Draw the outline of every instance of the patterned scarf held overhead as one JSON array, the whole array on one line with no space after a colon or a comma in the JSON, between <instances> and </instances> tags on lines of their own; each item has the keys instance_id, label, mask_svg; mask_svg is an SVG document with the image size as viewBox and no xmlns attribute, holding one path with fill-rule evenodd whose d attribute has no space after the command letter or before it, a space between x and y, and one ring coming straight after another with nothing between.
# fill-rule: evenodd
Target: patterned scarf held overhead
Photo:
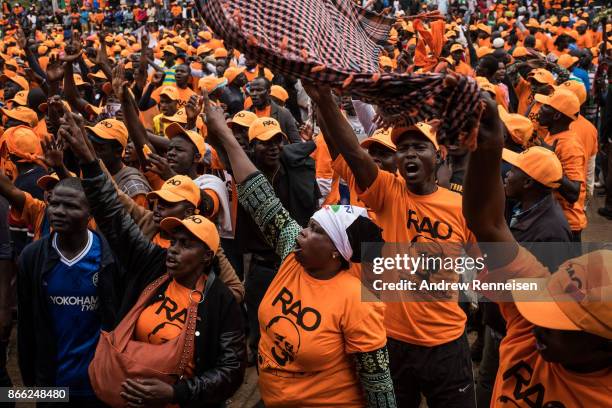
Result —
<instances>
[{"instance_id":1,"label":"patterned scarf held overhead","mask_svg":"<svg viewBox=\"0 0 612 408\"><path fill-rule=\"evenodd\" d=\"M351 94L360 100L377 105L384 126L404 126L436 118L443 119L438 132L438 141L442 144L462 143L472 149L476 146L477 127L482 109L478 87L474 80L459 75L381 73L379 69L379 54L386 42L394 20L367 11L357 6L350 0L198 0L196 4L206 22L216 34L223 38L227 45L277 72L313 82L322 82Z\"/></svg>"}]
</instances>

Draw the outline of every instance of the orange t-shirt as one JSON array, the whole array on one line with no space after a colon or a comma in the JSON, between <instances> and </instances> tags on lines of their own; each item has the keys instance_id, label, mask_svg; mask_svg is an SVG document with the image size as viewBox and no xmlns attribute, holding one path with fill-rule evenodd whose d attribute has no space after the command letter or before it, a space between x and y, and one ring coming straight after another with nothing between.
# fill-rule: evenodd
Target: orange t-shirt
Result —
<instances>
[{"instance_id":1,"label":"orange t-shirt","mask_svg":"<svg viewBox=\"0 0 612 408\"><path fill-rule=\"evenodd\" d=\"M572 231L582 231L587 225L587 220L584 207L586 195L586 171L587 164L585 159L586 155L582 144L578 135L573 130L568 130L555 135L546 135L545 142L551 146L558 139L555 151L562 165L564 174L569 180L581 182L579 198L575 203L571 204L557 192L555 195L561 206Z\"/></svg>"},{"instance_id":2,"label":"orange t-shirt","mask_svg":"<svg viewBox=\"0 0 612 408\"><path fill-rule=\"evenodd\" d=\"M462 75L474 77L475 76L475 72L474 71L470 65L462 61L459 61L455 68L455 72Z\"/></svg>"},{"instance_id":3,"label":"orange t-shirt","mask_svg":"<svg viewBox=\"0 0 612 408\"><path fill-rule=\"evenodd\" d=\"M579 115L578 119L570 124L570 130L574 131L578 136L583 146L587 161L598 152L598 132L596 127L582 115Z\"/></svg>"},{"instance_id":4,"label":"orange t-shirt","mask_svg":"<svg viewBox=\"0 0 612 408\"><path fill-rule=\"evenodd\" d=\"M267 105L263 110L255 109L255 113L259 118L264 117L271 117L271 105Z\"/></svg>"},{"instance_id":5,"label":"orange t-shirt","mask_svg":"<svg viewBox=\"0 0 612 408\"><path fill-rule=\"evenodd\" d=\"M188 310L190 303L190 289L181 285L172 279L165 290L163 299L152 304L144 309L137 320L134 335L135 340L157 345L164 343L179 336L186 323L188 315ZM187 366L185 370L188 377L193 375L194 364L192 360ZM201 279L205 279L204 274Z\"/></svg>"},{"instance_id":6,"label":"orange t-shirt","mask_svg":"<svg viewBox=\"0 0 612 408\"><path fill-rule=\"evenodd\" d=\"M409 191L403 178L384 171L379 171L375 182L359 196L376 214L376 221L383 230L383 238L388 243L433 242L442 244L439 249L445 256L457 256L457 253L446 253L451 245L456 248L466 243L475 242L475 238L468 228L462 213L462 196L442 187L438 187L434 193L422 196L415 195ZM388 302L385 314L385 326L389 337L408 343L430 347L446 343L456 339L464 333L466 317L459 305L456 298L443 301L409 302ZM449 282L459 282L459 275L453 272L440 274L434 274L427 279L438 281L442 278Z\"/></svg>"},{"instance_id":7,"label":"orange t-shirt","mask_svg":"<svg viewBox=\"0 0 612 408\"><path fill-rule=\"evenodd\" d=\"M610 395L612 395L612 367L594 373L580 374L568 370L559 364L546 362L537 350L535 338L532 331L535 326L521 316L514 302L503 302L498 304L507 326L507 333L500 346L499 366L491 400L491 407L499 407L508 406L524 408L543 407L605 407L610 405ZM514 261L503 268L505 274L511 275L515 278L526 277L532 278L547 277L551 274L530 252L521 247Z\"/></svg>"},{"instance_id":8,"label":"orange t-shirt","mask_svg":"<svg viewBox=\"0 0 612 408\"><path fill-rule=\"evenodd\" d=\"M266 406L272 407L279 406L325 406L362 407L366 404L351 354L378 350L386 345L386 336L383 321L384 307L383 303L362 301L362 283L349 271L342 271L329 280L318 280L309 275L291 253L284 261L261 302L258 313L261 336L259 344L259 380L261 396Z\"/></svg>"},{"instance_id":9,"label":"orange t-shirt","mask_svg":"<svg viewBox=\"0 0 612 408\"><path fill-rule=\"evenodd\" d=\"M590 33L585 32L584 34L579 36L576 45L582 48L589 48L593 47L593 40L592 35L588 34Z\"/></svg>"}]
</instances>

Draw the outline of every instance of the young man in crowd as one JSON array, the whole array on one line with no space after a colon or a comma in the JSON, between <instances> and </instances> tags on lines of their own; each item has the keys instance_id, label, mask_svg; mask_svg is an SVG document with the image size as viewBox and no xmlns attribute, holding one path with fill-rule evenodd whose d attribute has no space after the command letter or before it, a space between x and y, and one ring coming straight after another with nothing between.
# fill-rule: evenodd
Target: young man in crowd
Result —
<instances>
[{"instance_id":1,"label":"young man in crowd","mask_svg":"<svg viewBox=\"0 0 612 408\"><path fill-rule=\"evenodd\" d=\"M499 176L503 145L502 125L493 102L488 100L480 125L478 147L471 155L464 187L463 210L470 228L474 233L481 244L488 270L479 277L488 282L505 282L510 278L537 284L537 291L513 291L509 293L497 293L497 298L506 300L498 303L503 317L507 323L507 334L500 347L499 367L491 399L491 406L509 404L522 407L533 406L533 401L565 407L576 406L604 406L608 404L612 362L612 351L610 347L612 319L605 294L609 293L610 251L597 251L566 262L553 274L525 249L518 245L504 218L504 187Z\"/></svg>"},{"instance_id":2,"label":"young man in crowd","mask_svg":"<svg viewBox=\"0 0 612 408\"><path fill-rule=\"evenodd\" d=\"M423 122L408 128L393 128L391 139L397 148L396 161L400 176L379 169L375 162L360 146L350 126L341 113L329 89L319 85L306 87L309 95L318 106L318 113L324 125L324 134L333 159L337 159L338 152L347 163L351 173L340 175L346 179L354 177L359 197L376 215L376 221L383 230L383 237L386 242L405 244L412 242L433 242L462 245L474 241L461 213L461 196L437 185L435 177L438 146L433 128ZM390 363L398 405L404 407L418 407L424 395L429 407L475 407L474 381L465 327L466 317L456 301L430 301L420 302L388 301L385 315ZM452 272L448 279L458 279L458 275Z\"/></svg>"},{"instance_id":3,"label":"young man in crowd","mask_svg":"<svg viewBox=\"0 0 612 408\"><path fill-rule=\"evenodd\" d=\"M551 146L561 161L563 168L563 177L559 180L560 184L557 190L557 197L562 207L571 228L574 242L581 242L581 232L588 225L585 212L586 184L586 176L587 164L584 149L577 134L569 128L571 123L576 120L579 114L580 105L577 97L569 90L558 88L549 97L539 94L535 96L535 100L542 104L538 119L540 126L548 130L548 134L544 141L547 145Z\"/></svg>"},{"instance_id":4,"label":"young man in crowd","mask_svg":"<svg viewBox=\"0 0 612 408\"><path fill-rule=\"evenodd\" d=\"M258 117L269 117L273 118L279 122L282 131L287 135L288 143L296 143L301 141L295 119L287 109L282 107L271 101L270 97L271 83L266 77L257 77L248 84L248 93L252 99L253 105L250 110L256 113Z\"/></svg>"}]
</instances>

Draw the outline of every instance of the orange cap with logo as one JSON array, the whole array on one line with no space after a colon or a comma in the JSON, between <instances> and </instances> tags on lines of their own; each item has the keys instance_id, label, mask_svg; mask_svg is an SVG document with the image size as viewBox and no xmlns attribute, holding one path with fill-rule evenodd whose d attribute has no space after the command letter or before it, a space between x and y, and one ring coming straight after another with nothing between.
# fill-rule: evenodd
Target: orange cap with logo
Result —
<instances>
[{"instance_id":1,"label":"orange cap with logo","mask_svg":"<svg viewBox=\"0 0 612 408\"><path fill-rule=\"evenodd\" d=\"M378 129L369 137L365 139L361 142L361 146L366 149L373 144L379 144L395 152L397 148L391 139L392 128L388 128L386 129Z\"/></svg>"},{"instance_id":2,"label":"orange cap with logo","mask_svg":"<svg viewBox=\"0 0 612 408\"><path fill-rule=\"evenodd\" d=\"M184 136L188 138L195 146L197 150L201 157L203 157L206 151L206 146L203 137L198 133L194 131L184 129L179 123L172 123L166 127L165 132L166 137L170 139L179 136Z\"/></svg>"},{"instance_id":3,"label":"orange cap with logo","mask_svg":"<svg viewBox=\"0 0 612 408\"><path fill-rule=\"evenodd\" d=\"M211 250L216 254L219 247L220 237L217 229L214 223L213 223L201 215L193 215L181 220L177 218L171 217L163 219L160 224L160 228L167 232L171 233L178 227L182 227L186 229L199 240L206 244L210 250Z\"/></svg>"},{"instance_id":4,"label":"orange cap with logo","mask_svg":"<svg viewBox=\"0 0 612 408\"><path fill-rule=\"evenodd\" d=\"M35 111L25 106L17 106L11 109L0 108L1 112L8 117L18 121L22 122L31 127L37 126L38 122L38 117Z\"/></svg>"},{"instance_id":5,"label":"orange cap with logo","mask_svg":"<svg viewBox=\"0 0 612 408\"><path fill-rule=\"evenodd\" d=\"M199 188L191 178L183 175L176 175L165 182L159 190L148 193L146 198L151 199L160 198L165 201L172 203L175 203L183 201L187 201L194 205L197 208L200 204L201 197Z\"/></svg>"},{"instance_id":6,"label":"orange cap with logo","mask_svg":"<svg viewBox=\"0 0 612 408\"><path fill-rule=\"evenodd\" d=\"M216 58L227 58L228 56L228 52L225 48L219 47L221 48L216 48L213 53L213 56Z\"/></svg>"},{"instance_id":7,"label":"orange cap with logo","mask_svg":"<svg viewBox=\"0 0 612 408\"><path fill-rule=\"evenodd\" d=\"M6 130L2 136L9 154L14 155L20 158L19 162L34 162L39 161L39 156L43 155L42 147L40 143L40 139L33 130L33 129L27 126L15 126Z\"/></svg>"},{"instance_id":8,"label":"orange cap with logo","mask_svg":"<svg viewBox=\"0 0 612 408\"><path fill-rule=\"evenodd\" d=\"M123 122L115 119L104 119L96 124L95 126L86 126L86 128L93 132L97 136L103 139L108 140L114 140L120 143L123 148L125 148L127 144L128 140L128 132Z\"/></svg>"},{"instance_id":9,"label":"orange cap with logo","mask_svg":"<svg viewBox=\"0 0 612 408\"><path fill-rule=\"evenodd\" d=\"M515 282L537 284L538 291L512 291L512 295L518 310L525 319L535 325L551 329L559 330L582 331L612 340L612 250L598 250L569 260L562 264L554 274L546 278L532 278L516 279Z\"/></svg>"},{"instance_id":10,"label":"orange cap with logo","mask_svg":"<svg viewBox=\"0 0 612 408\"><path fill-rule=\"evenodd\" d=\"M498 110L500 117L513 141L523 146L531 139L534 129L533 122L528 118L522 115L509 113L506 110L503 106L498 106Z\"/></svg>"},{"instance_id":11,"label":"orange cap with logo","mask_svg":"<svg viewBox=\"0 0 612 408\"><path fill-rule=\"evenodd\" d=\"M176 87L172 86L163 86L160 92L160 96L164 95L170 98L171 100L175 101L179 99L178 89Z\"/></svg>"},{"instance_id":12,"label":"orange cap with logo","mask_svg":"<svg viewBox=\"0 0 612 408\"><path fill-rule=\"evenodd\" d=\"M226 80L227 78L228 84L231 84L240 74L244 72L246 68L244 67L231 67L227 68L223 75Z\"/></svg>"},{"instance_id":13,"label":"orange cap with logo","mask_svg":"<svg viewBox=\"0 0 612 408\"><path fill-rule=\"evenodd\" d=\"M253 112L244 110L235 114L229 123L230 124L236 124L244 127L249 128L254 121L258 119L257 115Z\"/></svg>"},{"instance_id":14,"label":"orange cap with logo","mask_svg":"<svg viewBox=\"0 0 612 408\"><path fill-rule=\"evenodd\" d=\"M391 135L391 141L397 146L398 142L402 135L409 131L415 131L419 132L427 138L434 146L436 151L440 149L437 141L436 132L434 128L430 125L424 122L419 122L414 125L406 127L401 127L393 128Z\"/></svg>"},{"instance_id":15,"label":"orange cap with logo","mask_svg":"<svg viewBox=\"0 0 612 408\"><path fill-rule=\"evenodd\" d=\"M464 51L464 47L460 44L456 43L451 46L450 51L452 53L456 51Z\"/></svg>"},{"instance_id":16,"label":"orange cap with logo","mask_svg":"<svg viewBox=\"0 0 612 408\"><path fill-rule=\"evenodd\" d=\"M261 117L252 122L249 128L248 134L249 142L252 142L253 140L266 141L271 139L275 136L280 134L287 140L287 136L283 133L279 124L274 118L266 117Z\"/></svg>"},{"instance_id":17,"label":"orange cap with logo","mask_svg":"<svg viewBox=\"0 0 612 408\"><path fill-rule=\"evenodd\" d=\"M569 90L560 87L556 87L553 93L548 96L540 94L536 94L534 98L537 102L547 105L573 119L577 118L580 111L580 103L577 96Z\"/></svg>"},{"instance_id":18,"label":"orange cap with logo","mask_svg":"<svg viewBox=\"0 0 612 408\"><path fill-rule=\"evenodd\" d=\"M581 81L575 80L569 80L559 85L559 88L568 90L572 92L578 98L580 105L584 104L587 98L587 94L586 89L584 85Z\"/></svg>"},{"instance_id":19,"label":"orange cap with logo","mask_svg":"<svg viewBox=\"0 0 612 408\"><path fill-rule=\"evenodd\" d=\"M530 177L543 185L552 188L556 188L560 185L559 181L563 178L563 171L561 163L554 152L541 146L535 146L518 153L514 152L508 149L503 148L502 157L503 160L520 169Z\"/></svg>"},{"instance_id":20,"label":"orange cap with logo","mask_svg":"<svg viewBox=\"0 0 612 408\"><path fill-rule=\"evenodd\" d=\"M9 76L5 74L5 75L0 76L0 82L5 83L3 82L10 81L11 81L20 86L22 90L29 90L29 84L27 80L27 79L22 76L18 75L15 75ZM8 61L7 63L4 64L8 64Z\"/></svg>"},{"instance_id":21,"label":"orange cap with logo","mask_svg":"<svg viewBox=\"0 0 612 408\"><path fill-rule=\"evenodd\" d=\"M21 91L16 93L14 97L9 101L11 101L16 105L22 106L26 106L27 104L28 91Z\"/></svg>"},{"instance_id":22,"label":"orange cap with logo","mask_svg":"<svg viewBox=\"0 0 612 408\"><path fill-rule=\"evenodd\" d=\"M531 71L528 75L528 79L533 79L538 82L542 84L547 84L553 86L555 85L555 79L553 75L549 70L538 68Z\"/></svg>"},{"instance_id":23,"label":"orange cap with logo","mask_svg":"<svg viewBox=\"0 0 612 408\"><path fill-rule=\"evenodd\" d=\"M270 89L270 96L274 97L278 99L284 103L288 100L289 96L286 90L282 87L278 85L272 85Z\"/></svg>"},{"instance_id":24,"label":"orange cap with logo","mask_svg":"<svg viewBox=\"0 0 612 408\"><path fill-rule=\"evenodd\" d=\"M205 54L211 51L212 51L212 49L206 45L203 44L199 46L198 47L196 51L196 55L201 56L199 55Z\"/></svg>"}]
</instances>

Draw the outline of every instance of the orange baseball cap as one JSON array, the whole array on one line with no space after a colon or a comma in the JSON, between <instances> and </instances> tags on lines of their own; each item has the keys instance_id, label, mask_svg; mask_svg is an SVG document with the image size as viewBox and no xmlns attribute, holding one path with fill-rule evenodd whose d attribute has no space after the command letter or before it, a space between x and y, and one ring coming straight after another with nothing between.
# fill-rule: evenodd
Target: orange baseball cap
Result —
<instances>
[{"instance_id":1,"label":"orange baseball cap","mask_svg":"<svg viewBox=\"0 0 612 408\"><path fill-rule=\"evenodd\" d=\"M267 117L261 117L263 118L258 118L252 122L249 128L248 134L249 142L252 142L253 140L266 141L271 139L275 136L281 134L286 140L287 137L282 131L278 121L273 118Z\"/></svg>"},{"instance_id":2,"label":"orange baseball cap","mask_svg":"<svg viewBox=\"0 0 612 408\"><path fill-rule=\"evenodd\" d=\"M553 75L549 70L538 68L531 71L528 75L528 79L533 79L538 82L542 84L547 84L553 86L555 85L555 79Z\"/></svg>"},{"instance_id":3,"label":"orange baseball cap","mask_svg":"<svg viewBox=\"0 0 612 408\"><path fill-rule=\"evenodd\" d=\"M14 97L9 101L11 101L16 105L22 106L26 106L27 104L28 91L21 91L17 93L16 93Z\"/></svg>"},{"instance_id":4,"label":"orange baseball cap","mask_svg":"<svg viewBox=\"0 0 612 408\"><path fill-rule=\"evenodd\" d=\"M228 52L225 48L219 47L221 48L216 48L213 53L213 56L216 58L227 58L228 54Z\"/></svg>"},{"instance_id":5,"label":"orange baseball cap","mask_svg":"<svg viewBox=\"0 0 612 408\"><path fill-rule=\"evenodd\" d=\"M198 47L196 51L196 55L201 56L199 55L205 54L211 51L212 51L212 49L206 45L203 44L199 46Z\"/></svg>"},{"instance_id":6,"label":"orange baseball cap","mask_svg":"<svg viewBox=\"0 0 612 408\"><path fill-rule=\"evenodd\" d=\"M1 112L8 117L24 123L31 127L35 127L38 123L38 117L35 111L25 106L17 106L11 109L0 108Z\"/></svg>"},{"instance_id":7,"label":"orange baseball cap","mask_svg":"<svg viewBox=\"0 0 612 408\"><path fill-rule=\"evenodd\" d=\"M608 339L612 339L612 250L598 250L567 261L561 265L555 273L546 278L533 278L515 279L516 283L537 283L538 291L512 291L512 295L518 310L524 318L535 325L557 330L584 331Z\"/></svg>"},{"instance_id":8,"label":"orange baseball cap","mask_svg":"<svg viewBox=\"0 0 612 408\"><path fill-rule=\"evenodd\" d=\"M559 181L563 178L563 169L560 161L554 152L541 146L535 146L518 153L504 148L502 152L502 159L512 165L518 168L524 172L529 176L543 185L552 188L556 188L560 185Z\"/></svg>"},{"instance_id":9,"label":"orange baseball cap","mask_svg":"<svg viewBox=\"0 0 612 408\"><path fill-rule=\"evenodd\" d=\"M517 58L523 57L528 55L527 49L525 47L519 46L515 48L512 53L512 57Z\"/></svg>"},{"instance_id":10,"label":"orange baseball cap","mask_svg":"<svg viewBox=\"0 0 612 408\"><path fill-rule=\"evenodd\" d=\"M7 81L11 81L13 82L22 88L22 90L29 90L29 84L27 80L27 79L22 76L18 75L9 76L5 74L1 76L0 77L0 81L1 83L5 83Z\"/></svg>"},{"instance_id":11,"label":"orange baseball cap","mask_svg":"<svg viewBox=\"0 0 612 408\"><path fill-rule=\"evenodd\" d=\"M537 102L547 105L573 119L577 118L580 111L580 103L577 96L572 92L570 90L559 87L558 86L550 96L540 94L536 94L534 98Z\"/></svg>"},{"instance_id":12,"label":"orange baseball cap","mask_svg":"<svg viewBox=\"0 0 612 408\"><path fill-rule=\"evenodd\" d=\"M479 87L483 90L487 92L489 92L494 96L492 97L496 97L497 93L497 87L489 82L489 81L486 77L476 76L476 81Z\"/></svg>"},{"instance_id":13,"label":"orange baseball cap","mask_svg":"<svg viewBox=\"0 0 612 408\"><path fill-rule=\"evenodd\" d=\"M229 123L230 124L236 124L248 128L250 127L252 123L258 119L257 115L250 111L244 110L235 114Z\"/></svg>"},{"instance_id":14,"label":"orange baseball cap","mask_svg":"<svg viewBox=\"0 0 612 408\"><path fill-rule=\"evenodd\" d=\"M373 134L373 135L367 138L361 142L361 146L366 149L373 144L379 144L384 146L389 149L393 150L394 152L397 151L397 148L391 139L392 128L385 129L377 129Z\"/></svg>"},{"instance_id":15,"label":"orange baseball cap","mask_svg":"<svg viewBox=\"0 0 612 408\"><path fill-rule=\"evenodd\" d=\"M195 145L197 150L199 154L203 157L206 151L206 146L203 137L198 133L194 131L184 129L179 123L172 123L167 126L164 133L170 139L171 139L177 136L185 136Z\"/></svg>"},{"instance_id":16,"label":"orange baseball cap","mask_svg":"<svg viewBox=\"0 0 612 408\"><path fill-rule=\"evenodd\" d=\"M452 53L456 51L464 51L464 47L460 44L456 43L452 45L450 49L450 53Z\"/></svg>"},{"instance_id":17,"label":"orange baseball cap","mask_svg":"<svg viewBox=\"0 0 612 408\"><path fill-rule=\"evenodd\" d=\"M492 31L491 27L483 23L480 23L476 25L477 29L483 31L489 35L491 35Z\"/></svg>"},{"instance_id":18,"label":"orange baseball cap","mask_svg":"<svg viewBox=\"0 0 612 408\"><path fill-rule=\"evenodd\" d=\"M563 54L558 58L557 63L559 65L567 69L576 63L579 59L578 57L572 56L569 54Z\"/></svg>"},{"instance_id":19,"label":"orange baseball cap","mask_svg":"<svg viewBox=\"0 0 612 408\"><path fill-rule=\"evenodd\" d=\"M60 179L56 172L43 176L38 179L36 183L38 187L45 191L51 191L60 180ZM71 177L76 177L76 174L72 172L68 172Z\"/></svg>"},{"instance_id":20,"label":"orange baseball cap","mask_svg":"<svg viewBox=\"0 0 612 408\"><path fill-rule=\"evenodd\" d=\"M286 90L282 87L278 85L272 85L270 91L270 96L274 97L278 99L284 103L288 100L289 96Z\"/></svg>"},{"instance_id":21,"label":"orange baseball cap","mask_svg":"<svg viewBox=\"0 0 612 408\"><path fill-rule=\"evenodd\" d=\"M39 47L38 45L37 52L39 56L41 56L45 55L48 51L49 49L48 47L44 45L40 45Z\"/></svg>"},{"instance_id":22,"label":"orange baseball cap","mask_svg":"<svg viewBox=\"0 0 612 408\"><path fill-rule=\"evenodd\" d=\"M86 76L89 76L87 77L94 80L99 79L97 80L102 80L106 81L107 79L106 75L103 73L104 72L100 70L95 73L90 73Z\"/></svg>"},{"instance_id":23,"label":"orange baseball cap","mask_svg":"<svg viewBox=\"0 0 612 408\"><path fill-rule=\"evenodd\" d=\"M175 47L168 45L162 49L163 54L164 53L169 53L174 55L175 57L177 54L177 52Z\"/></svg>"},{"instance_id":24,"label":"orange baseball cap","mask_svg":"<svg viewBox=\"0 0 612 408\"><path fill-rule=\"evenodd\" d=\"M223 86L227 85L228 81L226 78L219 78L212 76L207 76L200 79L198 85L201 90L206 90L208 94L212 93L219 88Z\"/></svg>"},{"instance_id":25,"label":"orange baseball cap","mask_svg":"<svg viewBox=\"0 0 612 408\"><path fill-rule=\"evenodd\" d=\"M75 86L90 85L91 85L90 83L86 82L83 81L81 76L78 74L74 74L73 77L75 84Z\"/></svg>"},{"instance_id":26,"label":"orange baseball cap","mask_svg":"<svg viewBox=\"0 0 612 408\"><path fill-rule=\"evenodd\" d=\"M165 95L171 99L171 100L175 101L179 99L178 89L174 86L164 86L161 90L160 92L160 96Z\"/></svg>"},{"instance_id":27,"label":"orange baseball cap","mask_svg":"<svg viewBox=\"0 0 612 408\"><path fill-rule=\"evenodd\" d=\"M160 224L160 228L167 232L171 233L178 227L185 228L199 240L206 244L210 250L211 250L216 254L219 247L220 239L216 226L206 218L200 215L193 215L182 220L173 217L169 217L162 220Z\"/></svg>"},{"instance_id":28,"label":"orange baseball cap","mask_svg":"<svg viewBox=\"0 0 612 408\"><path fill-rule=\"evenodd\" d=\"M581 81L577 80L569 80L558 86L562 89L567 89L575 94L579 101L580 105L584 104L587 98L587 94L586 89L584 85Z\"/></svg>"},{"instance_id":29,"label":"orange baseball cap","mask_svg":"<svg viewBox=\"0 0 612 408\"><path fill-rule=\"evenodd\" d=\"M478 47L480 48L476 49L476 53L478 58L481 58L494 52L493 48L484 46L486 47Z\"/></svg>"},{"instance_id":30,"label":"orange baseball cap","mask_svg":"<svg viewBox=\"0 0 612 408\"><path fill-rule=\"evenodd\" d=\"M176 175L165 182L159 190L147 193L147 199L153 199L160 198L165 201L172 203L175 203L183 201L187 201L194 205L197 208L200 204L201 197L199 188L191 178L183 175Z\"/></svg>"},{"instance_id":31,"label":"orange baseball cap","mask_svg":"<svg viewBox=\"0 0 612 408\"><path fill-rule=\"evenodd\" d=\"M31 127L21 125L9 128L4 132L3 136L8 152L20 158L19 162L34 162L40 159L38 158L44 154L40 143L40 139Z\"/></svg>"},{"instance_id":32,"label":"orange baseball cap","mask_svg":"<svg viewBox=\"0 0 612 408\"><path fill-rule=\"evenodd\" d=\"M245 71L246 67L231 67L227 68L223 75L226 80L227 78L228 84L231 84L236 78L238 76Z\"/></svg>"},{"instance_id":33,"label":"orange baseball cap","mask_svg":"<svg viewBox=\"0 0 612 408\"><path fill-rule=\"evenodd\" d=\"M499 115L514 142L524 146L531 138L533 134L534 128L532 121L524 115L508 113L504 107L498 104L498 109Z\"/></svg>"},{"instance_id":34,"label":"orange baseball cap","mask_svg":"<svg viewBox=\"0 0 612 408\"><path fill-rule=\"evenodd\" d=\"M123 122L115 119L104 119L96 124L95 126L86 126L86 128L93 132L97 136L103 139L108 140L114 140L120 143L123 148L125 148L127 144L128 140L128 132Z\"/></svg>"},{"instance_id":35,"label":"orange baseball cap","mask_svg":"<svg viewBox=\"0 0 612 408\"><path fill-rule=\"evenodd\" d=\"M167 117L162 117L161 120L165 122L183 123L186 124L187 122L187 117L186 112L184 108L180 108L173 116Z\"/></svg>"},{"instance_id":36,"label":"orange baseball cap","mask_svg":"<svg viewBox=\"0 0 612 408\"><path fill-rule=\"evenodd\" d=\"M414 125L406 127L402 127L394 128L391 132L391 140L394 145L397 145L400 138L403 134L414 129L422 134L431 142L432 142L437 152L439 148L436 136L436 132L434 128L430 125L424 122L419 122Z\"/></svg>"}]
</instances>

